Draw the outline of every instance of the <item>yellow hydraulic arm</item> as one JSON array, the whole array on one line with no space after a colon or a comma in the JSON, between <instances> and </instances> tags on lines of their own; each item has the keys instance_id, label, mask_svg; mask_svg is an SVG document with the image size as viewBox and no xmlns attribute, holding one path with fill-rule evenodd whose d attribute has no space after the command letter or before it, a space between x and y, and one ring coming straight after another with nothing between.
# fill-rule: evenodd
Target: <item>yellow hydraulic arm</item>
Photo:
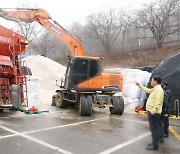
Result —
<instances>
[{"instance_id":1,"label":"yellow hydraulic arm","mask_svg":"<svg viewBox=\"0 0 180 154\"><path fill-rule=\"evenodd\" d=\"M0 17L2 17L8 20L11 20L16 21L16 19L19 19L20 21L27 22L33 22L35 21L39 23L63 42L65 43L70 50L73 56L84 56L84 49L80 39L75 36L71 34L66 30L59 24L54 20L52 20L52 19L48 12L42 9L28 9L24 8L20 9L6 9L0 8Z\"/></svg>"}]
</instances>

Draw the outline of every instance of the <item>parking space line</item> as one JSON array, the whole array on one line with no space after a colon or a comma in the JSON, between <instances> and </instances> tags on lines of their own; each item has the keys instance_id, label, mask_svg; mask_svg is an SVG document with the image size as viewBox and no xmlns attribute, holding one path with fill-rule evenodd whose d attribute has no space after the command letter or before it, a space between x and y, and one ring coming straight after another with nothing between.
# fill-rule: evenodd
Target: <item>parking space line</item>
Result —
<instances>
[{"instance_id":1,"label":"parking space line","mask_svg":"<svg viewBox=\"0 0 180 154\"><path fill-rule=\"evenodd\" d=\"M113 118L122 120L127 121L133 122L137 123L148 124L148 122L143 121L145 122L141 121L133 120L127 119L116 117L113 116Z\"/></svg>"},{"instance_id":2,"label":"parking space line","mask_svg":"<svg viewBox=\"0 0 180 154\"><path fill-rule=\"evenodd\" d=\"M149 135L150 135L150 132L146 133L145 133L135 138L123 143L113 147L104 151L98 154L109 154L118 150L131 144L133 144L133 143L138 141L144 138Z\"/></svg>"},{"instance_id":3,"label":"parking space line","mask_svg":"<svg viewBox=\"0 0 180 154\"><path fill-rule=\"evenodd\" d=\"M6 117L1 117L0 120L12 118L16 118L27 117L31 117L40 116L44 116L58 113L62 113L62 111L54 111L52 112L40 114L36 114L28 115L30 114L18 115L10 115ZM20 112L20 111L19 110L19 112ZM64 113L64 112L63 111L63 113Z\"/></svg>"},{"instance_id":4,"label":"parking space line","mask_svg":"<svg viewBox=\"0 0 180 154\"><path fill-rule=\"evenodd\" d=\"M13 133L13 134L2 136L0 138L1 139L12 137L19 135L19 133L15 131L1 125L0 124L0 128L9 132Z\"/></svg>"},{"instance_id":5,"label":"parking space line","mask_svg":"<svg viewBox=\"0 0 180 154\"><path fill-rule=\"evenodd\" d=\"M1 125L0 124L0 128L1 128L9 132L13 133L14 134L3 136L1 136L0 139L12 137L19 135L23 135L33 133L44 131L49 130L60 128L71 126L73 126L86 123L92 122L103 119L108 118L108 116L104 117L96 119L85 121L74 123L63 125L52 127L42 129L31 131L26 132L22 133L17 133L17 132L10 129Z\"/></svg>"},{"instance_id":6,"label":"parking space line","mask_svg":"<svg viewBox=\"0 0 180 154\"><path fill-rule=\"evenodd\" d=\"M8 128L1 125L0 124L0 128L1 128L12 133L15 133L12 135L16 136L20 136L30 140L37 143L49 148L53 150L55 150L64 154L73 154L71 152L61 149L60 148L47 143L42 141L29 136L24 134L20 133Z\"/></svg>"},{"instance_id":7,"label":"parking space line","mask_svg":"<svg viewBox=\"0 0 180 154\"><path fill-rule=\"evenodd\" d=\"M4 126L0 125L0 129L1 128L16 135L17 135L21 134L17 132Z\"/></svg>"},{"instance_id":8,"label":"parking space line","mask_svg":"<svg viewBox=\"0 0 180 154\"><path fill-rule=\"evenodd\" d=\"M60 148L47 143L40 140L34 138L27 135L22 134L19 136L21 136L32 141L47 147L53 150L55 150L64 154L73 154L71 152L61 149Z\"/></svg>"},{"instance_id":9,"label":"parking space line","mask_svg":"<svg viewBox=\"0 0 180 154\"><path fill-rule=\"evenodd\" d=\"M34 116L30 115L20 115L22 116L19 115L17 116L11 116L5 117L1 117L0 120L14 118L20 118L25 117L29 117L40 116L38 115L32 115Z\"/></svg>"},{"instance_id":10,"label":"parking space line","mask_svg":"<svg viewBox=\"0 0 180 154\"><path fill-rule=\"evenodd\" d=\"M30 131L22 133L23 134L27 134L39 132L50 130L60 128L64 128L65 127L78 125L86 123L88 123L96 121L110 117L108 116L104 117L91 120L83 121L75 123L65 124L67 125L61 125L53 127L46 128L32 131Z\"/></svg>"},{"instance_id":11,"label":"parking space line","mask_svg":"<svg viewBox=\"0 0 180 154\"><path fill-rule=\"evenodd\" d=\"M0 120L11 118L9 117L1 117Z\"/></svg>"},{"instance_id":12,"label":"parking space line","mask_svg":"<svg viewBox=\"0 0 180 154\"><path fill-rule=\"evenodd\" d=\"M12 137L17 136L17 134L13 134L9 135L1 136L0 139L2 139Z\"/></svg>"},{"instance_id":13,"label":"parking space line","mask_svg":"<svg viewBox=\"0 0 180 154\"><path fill-rule=\"evenodd\" d=\"M174 135L177 139L178 140L180 141L180 135L171 127L169 127L170 132Z\"/></svg>"},{"instance_id":14,"label":"parking space line","mask_svg":"<svg viewBox=\"0 0 180 154\"><path fill-rule=\"evenodd\" d=\"M57 147L42 141L34 138L27 135L25 134L28 134L38 132L49 130L60 128L71 126L73 126L86 123L92 122L103 119L108 118L110 117L108 116L104 117L91 120L83 121L75 123L68 124L64 125L57 126L55 127L51 127L43 129L39 129L39 130L32 131L21 133L15 131L4 126L0 125L0 129L1 128L9 132L13 133L12 135L8 135L0 137L0 139L16 136L20 136L35 142L40 144L49 148L65 154L70 154L72 153L65 150L61 149Z\"/></svg>"}]
</instances>

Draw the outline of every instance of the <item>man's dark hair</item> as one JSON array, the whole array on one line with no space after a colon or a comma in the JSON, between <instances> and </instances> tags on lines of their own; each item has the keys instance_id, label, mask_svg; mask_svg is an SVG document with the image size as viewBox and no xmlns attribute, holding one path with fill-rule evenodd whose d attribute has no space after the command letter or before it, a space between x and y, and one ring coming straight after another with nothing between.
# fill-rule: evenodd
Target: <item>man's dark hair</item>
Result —
<instances>
[{"instance_id":1,"label":"man's dark hair","mask_svg":"<svg viewBox=\"0 0 180 154\"><path fill-rule=\"evenodd\" d=\"M162 85L163 84L166 86L168 86L168 82L166 81L162 81Z\"/></svg>"},{"instance_id":2,"label":"man's dark hair","mask_svg":"<svg viewBox=\"0 0 180 154\"><path fill-rule=\"evenodd\" d=\"M159 84L161 84L161 80L162 81L160 77L156 76L154 76L153 79L155 81Z\"/></svg>"}]
</instances>

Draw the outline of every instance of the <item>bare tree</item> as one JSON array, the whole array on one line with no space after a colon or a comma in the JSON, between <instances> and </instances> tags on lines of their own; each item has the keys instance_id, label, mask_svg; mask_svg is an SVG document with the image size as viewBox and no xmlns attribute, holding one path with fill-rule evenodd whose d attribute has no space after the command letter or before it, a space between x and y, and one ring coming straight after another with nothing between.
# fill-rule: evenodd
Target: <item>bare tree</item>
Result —
<instances>
[{"instance_id":1,"label":"bare tree","mask_svg":"<svg viewBox=\"0 0 180 154\"><path fill-rule=\"evenodd\" d=\"M176 40L178 43L179 45L180 43L180 9L178 9L178 10L175 15L176 16L174 16L177 22L177 26L178 30L175 35L177 36L176 39Z\"/></svg>"},{"instance_id":2,"label":"bare tree","mask_svg":"<svg viewBox=\"0 0 180 154\"><path fill-rule=\"evenodd\" d=\"M52 35L48 32L47 32L43 34L38 40L39 47L41 52L43 56L47 56L48 52L50 52L52 49L54 45L53 42Z\"/></svg>"},{"instance_id":3,"label":"bare tree","mask_svg":"<svg viewBox=\"0 0 180 154\"><path fill-rule=\"evenodd\" d=\"M20 34L27 38L29 42L31 42L38 38L39 37L39 33L41 33L42 28L39 27L38 25L39 25L38 23L34 22L31 23L21 22L21 24L18 23L18 27L19 26L21 30L20 29ZM40 28L38 30L37 26L38 27Z\"/></svg>"},{"instance_id":4,"label":"bare tree","mask_svg":"<svg viewBox=\"0 0 180 154\"><path fill-rule=\"evenodd\" d=\"M133 22L132 23L132 18L130 16L126 15L124 15L124 21L122 27L122 35L121 48L121 52L124 52L124 45L126 37L126 35L128 31L129 30L131 25Z\"/></svg>"},{"instance_id":5,"label":"bare tree","mask_svg":"<svg viewBox=\"0 0 180 154\"><path fill-rule=\"evenodd\" d=\"M88 34L98 40L104 49L105 52L111 52L114 44L121 32L123 27L124 15L124 14L119 12L119 11L111 9L107 12L102 12L88 16L87 19L87 26L90 31L90 34Z\"/></svg>"},{"instance_id":6,"label":"bare tree","mask_svg":"<svg viewBox=\"0 0 180 154\"><path fill-rule=\"evenodd\" d=\"M0 9L0 17L4 18L4 19L16 22L20 32L20 34L27 38L30 41L28 42L32 42L35 38L36 39L38 35L41 31L39 24L39 23L34 22L30 22L23 20L21 20L17 18L12 16L13 17L8 17L6 14L6 10L9 10L7 9ZM19 5L22 9L26 10L26 8L31 8L29 3L28 2L23 0L24 1L21 1ZM12 10L10 9L9 9L10 11ZM26 12L25 10L24 12Z\"/></svg>"},{"instance_id":7,"label":"bare tree","mask_svg":"<svg viewBox=\"0 0 180 154\"><path fill-rule=\"evenodd\" d=\"M180 7L179 6L179 0L157 0L157 1L145 6L143 10L142 10L138 13L139 17L139 19L141 22L143 27L145 28L149 28L151 30L154 40L155 38L157 48L161 48L162 46L162 44L166 38L168 36L178 31L178 28L177 23L172 17L177 11Z\"/></svg>"},{"instance_id":8,"label":"bare tree","mask_svg":"<svg viewBox=\"0 0 180 154\"><path fill-rule=\"evenodd\" d=\"M45 56L55 60L62 59L67 59L68 55L70 55L71 54L69 50L66 45L57 38L52 34L48 31L45 29L39 38L31 42L30 49L29 49L32 53Z\"/></svg>"},{"instance_id":9,"label":"bare tree","mask_svg":"<svg viewBox=\"0 0 180 154\"><path fill-rule=\"evenodd\" d=\"M30 42L31 42L39 37L38 35L41 31L41 29L39 25L40 24L35 22L31 22L19 21L21 22L17 22L20 29L20 34L27 38L29 41ZM21 8L29 8L34 7L32 8L37 8L37 6L33 3L30 4L28 1L26 1L23 0L19 2L19 6L21 6Z\"/></svg>"}]
</instances>

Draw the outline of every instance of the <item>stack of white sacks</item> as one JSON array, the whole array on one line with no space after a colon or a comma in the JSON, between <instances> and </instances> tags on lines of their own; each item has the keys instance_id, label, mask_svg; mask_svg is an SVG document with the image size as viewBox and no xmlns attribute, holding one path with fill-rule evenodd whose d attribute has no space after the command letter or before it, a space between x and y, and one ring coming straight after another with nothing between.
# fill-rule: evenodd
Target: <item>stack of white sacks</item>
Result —
<instances>
[{"instance_id":1,"label":"stack of white sacks","mask_svg":"<svg viewBox=\"0 0 180 154\"><path fill-rule=\"evenodd\" d=\"M143 106L143 101L146 96L146 93L142 91L139 87L135 85L135 81L139 82L140 83L145 86L146 86L150 79L151 75L151 73L148 73L148 72L136 69L124 69L120 72L123 74L123 86L122 95L124 98L126 106L129 106L130 109L134 110L134 108L138 105Z\"/></svg>"},{"instance_id":2,"label":"stack of white sacks","mask_svg":"<svg viewBox=\"0 0 180 154\"><path fill-rule=\"evenodd\" d=\"M28 110L29 109L34 106L34 107L38 108L40 103L40 79L38 77L34 76L28 76L27 78L27 97L26 95L26 91L25 93L24 91L24 96L25 98L28 97L28 105L25 99L24 103L26 105L28 106L26 107L27 106L23 107L23 108ZM25 91L26 88L25 86L23 86L23 90Z\"/></svg>"},{"instance_id":3,"label":"stack of white sacks","mask_svg":"<svg viewBox=\"0 0 180 154\"><path fill-rule=\"evenodd\" d=\"M29 81L27 82L28 100L28 107L24 109L28 109L32 107L33 106L38 108L39 110L43 105L43 109L46 108L46 105L50 105L51 103L52 97L57 89L59 89L60 88L56 86L56 80L61 80L61 78L64 78L65 70L66 72L66 67L46 57L38 55L34 55L24 58L24 59L26 62L28 67L31 69L33 76L31 76ZM45 104L45 107L44 105L42 104Z\"/></svg>"}]
</instances>

